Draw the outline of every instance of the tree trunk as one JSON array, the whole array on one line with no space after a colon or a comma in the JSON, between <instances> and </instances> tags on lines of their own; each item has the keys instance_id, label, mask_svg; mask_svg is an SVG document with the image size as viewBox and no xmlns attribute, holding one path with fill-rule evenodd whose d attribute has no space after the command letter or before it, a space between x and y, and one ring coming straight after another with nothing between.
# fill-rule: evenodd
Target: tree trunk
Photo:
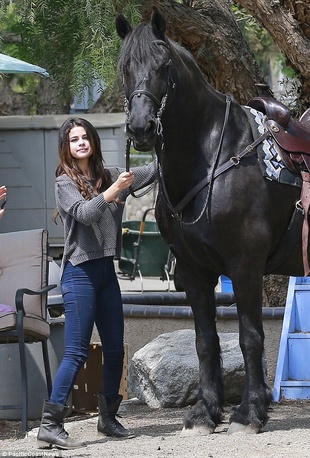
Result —
<instances>
[{"instance_id":1,"label":"tree trunk","mask_svg":"<svg viewBox=\"0 0 310 458\"><path fill-rule=\"evenodd\" d=\"M70 105L68 101L61 99L57 95L55 82L50 78L42 78L37 88L36 93L36 114L41 115L70 113Z\"/></svg>"},{"instance_id":2,"label":"tree trunk","mask_svg":"<svg viewBox=\"0 0 310 458\"><path fill-rule=\"evenodd\" d=\"M26 95L21 93L17 93L11 89L11 84L14 77L11 75L2 75L0 82L0 116L23 115L29 111L30 105Z\"/></svg>"},{"instance_id":3,"label":"tree trunk","mask_svg":"<svg viewBox=\"0 0 310 458\"><path fill-rule=\"evenodd\" d=\"M189 50L193 55L207 79L214 88L224 93L231 93L239 103L244 104L252 97L258 93L255 84L264 82L253 56L238 27L231 9L229 3L221 0L193 0L190 7L178 3L172 0L143 0L142 5L142 13L144 20L149 20L153 5L159 9L167 21L167 35Z\"/></svg>"},{"instance_id":4,"label":"tree trunk","mask_svg":"<svg viewBox=\"0 0 310 458\"><path fill-rule=\"evenodd\" d=\"M300 112L304 111L310 104L309 94L310 82L310 11L309 0L302 0L298 1L290 0L258 0L254 2L251 0L237 0L237 2L253 16L269 33L275 43L287 58L288 62L296 72L301 83L300 94Z\"/></svg>"}]
</instances>

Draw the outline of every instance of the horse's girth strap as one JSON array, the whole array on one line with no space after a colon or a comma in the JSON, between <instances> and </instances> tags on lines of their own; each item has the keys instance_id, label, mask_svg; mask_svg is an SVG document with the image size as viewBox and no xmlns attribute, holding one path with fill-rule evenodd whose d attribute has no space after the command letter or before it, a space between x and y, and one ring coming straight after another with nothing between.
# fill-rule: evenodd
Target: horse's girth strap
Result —
<instances>
[{"instance_id":1,"label":"horse's girth strap","mask_svg":"<svg viewBox=\"0 0 310 458\"><path fill-rule=\"evenodd\" d=\"M310 202L310 173L302 170L301 174L303 182L302 186L301 197L301 204L303 209L304 215L302 230L302 250L303 256L304 276L309 276L310 270L308 260L308 246L309 228L308 217Z\"/></svg>"}]
</instances>

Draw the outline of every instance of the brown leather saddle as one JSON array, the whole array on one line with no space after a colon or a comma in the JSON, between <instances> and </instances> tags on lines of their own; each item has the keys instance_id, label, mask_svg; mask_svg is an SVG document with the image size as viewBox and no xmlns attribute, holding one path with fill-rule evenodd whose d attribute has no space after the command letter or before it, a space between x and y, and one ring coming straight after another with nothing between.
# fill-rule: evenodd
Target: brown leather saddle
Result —
<instances>
[{"instance_id":1,"label":"brown leather saddle","mask_svg":"<svg viewBox=\"0 0 310 458\"><path fill-rule=\"evenodd\" d=\"M282 159L289 170L295 173L299 173L303 170L310 172L310 108L303 114L299 120L293 120L290 111L285 105L271 97L255 97L250 100L247 105L267 115L265 125L268 130L275 141Z\"/></svg>"},{"instance_id":2,"label":"brown leather saddle","mask_svg":"<svg viewBox=\"0 0 310 458\"><path fill-rule=\"evenodd\" d=\"M290 110L282 103L269 96L253 97L248 103L249 106L266 115L265 126L274 140L274 144L284 163L289 170L294 173L300 174L303 182L300 201L298 203L304 214L304 220L302 232L304 275L306 276L310 274L310 268L308 262L308 240L309 234L308 217L310 202L310 109L309 107L299 120L294 120L291 116Z\"/></svg>"}]
</instances>

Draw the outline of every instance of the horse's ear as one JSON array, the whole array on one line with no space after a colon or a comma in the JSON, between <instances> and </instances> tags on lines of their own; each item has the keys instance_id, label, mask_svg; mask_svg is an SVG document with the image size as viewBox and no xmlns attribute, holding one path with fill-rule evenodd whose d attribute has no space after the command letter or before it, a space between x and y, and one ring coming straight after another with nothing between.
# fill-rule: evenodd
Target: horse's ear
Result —
<instances>
[{"instance_id":1,"label":"horse's ear","mask_svg":"<svg viewBox=\"0 0 310 458\"><path fill-rule=\"evenodd\" d=\"M166 28L166 22L164 18L156 7L153 7L153 11L151 19L151 23L153 31L156 37L163 40Z\"/></svg>"},{"instance_id":2,"label":"horse's ear","mask_svg":"<svg viewBox=\"0 0 310 458\"><path fill-rule=\"evenodd\" d=\"M120 38L124 39L132 30L132 28L127 20L123 15L119 13L116 18L115 23L117 32L120 37Z\"/></svg>"}]
</instances>

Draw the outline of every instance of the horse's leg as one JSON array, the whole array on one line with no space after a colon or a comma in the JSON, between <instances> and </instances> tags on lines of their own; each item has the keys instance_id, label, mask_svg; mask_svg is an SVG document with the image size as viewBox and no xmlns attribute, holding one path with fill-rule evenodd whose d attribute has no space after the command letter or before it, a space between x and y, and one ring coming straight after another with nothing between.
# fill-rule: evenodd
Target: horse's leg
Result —
<instances>
[{"instance_id":1,"label":"horse's leg","mask_svg":"<svg viewBox=\"0 0 310 458\"><path fill-rule=\"evenodd\" d=\"M216 311L214 289L217 283L218 278L215 274L206 275L202 275L201 268L197 270L187 268L177 261L180 277L193 311L195 324L196 338L196 346L199 363L199 382L197 403L186 416L184 420L184 427L180 436L199 435L204 435L212 433L217 425L221 422L223 409L223 392L220 347L219 340L216 329Z\"/></svg>"},{"instance_id":2,"label":"horse's leg","mask_svg":"<svg viewBox=\"0 0 310 458\"><path fill-rule=\"evenodd\" d=\"M229 434L236 432L242 431L250 433L258 433L268 419L267 411L268 407L272 400L272 394L267 384L263 366L264 346L264 336L262 320L262 294L263 274L258 274L256 268L247 269L242 269L240 264L237 271L243 272L239 279L233 279L235 298L237 303L239 320L239 333L240 345L244 358L246 377L246 383L241 403L235 410L230 419L231 424L228 431ZM231 274L232 280L235 275Z\"/></svg>"}]
</instances>

